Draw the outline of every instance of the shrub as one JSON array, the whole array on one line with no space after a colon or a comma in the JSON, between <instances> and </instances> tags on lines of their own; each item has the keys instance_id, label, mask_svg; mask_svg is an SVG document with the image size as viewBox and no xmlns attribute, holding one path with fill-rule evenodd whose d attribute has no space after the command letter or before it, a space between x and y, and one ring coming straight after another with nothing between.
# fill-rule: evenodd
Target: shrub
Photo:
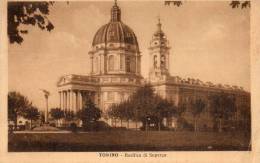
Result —
<instances>
[{"instance_id":1,"label":"shrub","mask_svg":"<svg viewBox=\"0 0 260 163\"><path fill-rule=\"evenodd\" d=\"M50 126L55 127L56 127L56 124L54 123L50 123Z\"/></svg>"},{"instance_id":2,"label":"shrub","mask_svg":"<svg viewBox=\"0 0 260 163\"><path fill-rule=\"evenodd\" d=\"M73 132L77 132L77 124L75 123L71 123L70 126L70 130Z\"/></svg>"}]
</instances>

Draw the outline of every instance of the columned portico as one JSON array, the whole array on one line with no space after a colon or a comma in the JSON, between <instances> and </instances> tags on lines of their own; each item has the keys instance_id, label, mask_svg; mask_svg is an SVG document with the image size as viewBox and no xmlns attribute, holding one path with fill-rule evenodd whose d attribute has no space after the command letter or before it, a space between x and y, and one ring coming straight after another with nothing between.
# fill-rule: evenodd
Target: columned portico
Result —
<instances>
[{"instance_id":1,"label":"columned portico","mask_svg":"<svg viewBox=\"0 0 260 163\"><path fill-rule=\"evenodd\" d=\"M59 95L60 107L63 111L67 112L68 111L72 111L75 113L82 109L84 106L88 98L92 101L97 105L98 105L98 97L96 92L91 90L85 90L73 89L69 89L67 90L63 90L59 91Z\"/></svg>"}]
</instances>

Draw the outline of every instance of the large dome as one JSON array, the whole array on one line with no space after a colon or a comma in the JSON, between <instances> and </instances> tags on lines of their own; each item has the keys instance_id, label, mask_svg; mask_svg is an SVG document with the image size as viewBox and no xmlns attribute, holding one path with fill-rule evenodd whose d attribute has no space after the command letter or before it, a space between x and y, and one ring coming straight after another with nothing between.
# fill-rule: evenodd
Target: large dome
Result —
<instances>
[{"instance_id":1,"label":"large dome","mask_svg":"<svg viewBox=\"0 0 260 163\"><path fill-rule=\"evenodd\" d=\"M135 45L138 45L136 37L132 29L131 29L120 21L118 22L111 22L107 24L102 26L96 33L94 37L92 45L94 46L95 45L103 43L123 43Z\"/></svg>"},{"instance_id":2,"label":"large dome","mask_svg":"<svg viewBox=\"0 0 260 163\"><path fill-rule=\"evenodd\" d=\"M96 33L94 37L92 45L94 46L98 44L101 44L106 43L104 44L111 43L122 43L134 45L138 46L138 44L137 39L132 29L123 23L121 21L121 11L115 2L115 4L111 10L111 19L109 23L102 26Z\"/></svg>"}]
</instances>

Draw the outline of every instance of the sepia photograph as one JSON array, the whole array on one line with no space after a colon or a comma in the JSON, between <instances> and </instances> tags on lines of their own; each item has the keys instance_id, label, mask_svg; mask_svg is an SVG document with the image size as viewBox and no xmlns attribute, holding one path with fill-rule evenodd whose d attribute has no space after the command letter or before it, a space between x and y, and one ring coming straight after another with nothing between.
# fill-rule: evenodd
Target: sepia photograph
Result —
<instances>
[{"instance_id":1,"label":"sepia photograph","mask_svg":"<svg viewBox=\"0 0 260 163\"><path fill-rule=\"evenodd\" d=\"M8 152L67 152L160 151L252 151L251 127L250 25L250 14L251 6L250 1L235 1L231 0L219 1L131 1L126 0L94 1L12 1L7 3L8 63ZM137 155L128 157L140 157Z\"/></svg>"}]
</instances>

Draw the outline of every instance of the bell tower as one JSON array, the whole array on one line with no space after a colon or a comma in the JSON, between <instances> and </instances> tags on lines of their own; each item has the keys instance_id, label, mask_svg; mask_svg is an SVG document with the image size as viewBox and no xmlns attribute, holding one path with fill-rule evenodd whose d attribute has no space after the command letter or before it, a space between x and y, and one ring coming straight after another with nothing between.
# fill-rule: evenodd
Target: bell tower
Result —
<instances>
[{"instance_id":1,"label":"bell tower","mask_svg":"<svg viewBox=\"0 0 260 163\"><path fill-rule=\"evenodd\" d=\"M150 40L149 53L150 58L149 60L150 64L149 75L149 79L153 81L162 79L170 75L169 72L169 49L170 51L169 43L163 31L162 30L162 25L159 17L157 25L157 29L153 35L151 42Z\"/></svg>"}]
</instances>

